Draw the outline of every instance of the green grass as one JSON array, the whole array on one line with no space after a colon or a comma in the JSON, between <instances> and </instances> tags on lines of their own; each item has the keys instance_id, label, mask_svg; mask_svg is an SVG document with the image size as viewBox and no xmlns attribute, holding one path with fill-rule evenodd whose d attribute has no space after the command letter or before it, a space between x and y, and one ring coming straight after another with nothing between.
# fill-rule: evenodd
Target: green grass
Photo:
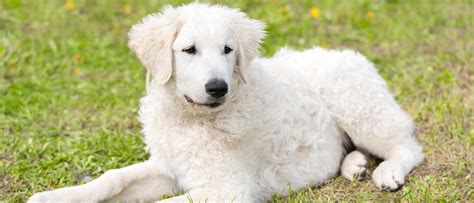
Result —
<instances>
[{"instance_id":1,"label":"green grass","mask_svg":"<svg viewBox=\"0 0 474 203\"><path fill-rule=\"evenodd\" d=\"M126 166L146 159L137 118L138 100L144 94L145 70L127 47L127 33L130 27L145 15L160 10L163 1L138 1L131 3L124 1L74 1L74 8L68 11L64 1L26 1L0 0L0 201L22 202L35 192L83 183L86 177L96 177L110 169ZM275 194L274 200L294 202L312 199L321 200L413 200L474 201L472 169L474 134L473 124L474 20L474 4L473 0L457 1L432 0L420 1L387 0L371 1L295 1L225 0L225 4L240 8L251 16L267 23L268 36L264 42L262 50L263 55L272 55L278 48L286 45L300 49L315 46L355 49L365 54L375 63L399 102L415 120L418 127L417 136L423 145L426 156L425 162L411 174L404 188L392 193L378 191L371 180L353 183L338 177L317 188L298 191L285 198ZM313 6L320 9L320 18L312 18L309 11ZM174 5L187 1L174 1Z\"/></svg>"}]
</instances>

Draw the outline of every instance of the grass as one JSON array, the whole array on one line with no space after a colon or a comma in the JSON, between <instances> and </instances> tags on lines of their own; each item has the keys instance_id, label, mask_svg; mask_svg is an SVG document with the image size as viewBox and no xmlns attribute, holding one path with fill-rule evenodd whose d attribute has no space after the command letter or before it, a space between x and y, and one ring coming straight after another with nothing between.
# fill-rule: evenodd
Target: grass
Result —
<instances>
[{"instance_id":1,"label":"grass","mask_svg":"<svg viewBox=\"0 0 474 203\"><path fill-rule=\"evenodd\" d=\"M137 118L138 100L144 94L145 70L127 47L127 30L146 14L158 11L162 5L161 1L94 1L76 0L71 4L64 1L28 1L0 0L0 201L23 202L35 192L82 183L92 177L96 177L110 169L126 166L146 159ZM416 121L418 128L417 134L426 154L426 161L411 174L405 187L393 193L378 191L370 180L352 183L339 176L319 187L294 192L289 197L273 196L276 202L286 201L291 202L314 200L341 200L450 201L474 201L472 168L474 135L473 122L474 22L474 4L472 0L447 1L443 0L405 1L400 0L358 1L296 1L224 0L224 4L240 8L251 16L267 23L268 36L263 43L262 54L271 55L280 47L287 45L299 49L317 46L332 48L353 48L363 53L375 63L399 102ZM174 6L187 1L173 1Z\"/></svg>"}]
</instances>

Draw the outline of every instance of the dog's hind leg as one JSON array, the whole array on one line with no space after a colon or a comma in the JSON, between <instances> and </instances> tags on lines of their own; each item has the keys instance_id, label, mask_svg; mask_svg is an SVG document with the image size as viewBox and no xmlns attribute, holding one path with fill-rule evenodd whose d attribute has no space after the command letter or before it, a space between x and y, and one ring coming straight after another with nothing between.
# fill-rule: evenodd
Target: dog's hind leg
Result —
<instances>
[{"instance_id":1,"label":"dog's hind leg","mask_svg":"<svg viewBox=\"0 0 474 203\"><path fill-rule=\"evenodd\" d=\"M38 193L31 197L27 202L95 202L111 200L112 201L138 201L142 202L144 201L159 200L162 195L177 192L178 189L177 184L173 179L160 173L160 168L153 162L148 161L119 169L110 170L95 180L83 185L68 187L50 191Z\"/></svg>"},{"instance_id":2,"label":"dog's hind leg","mask_svg":"<svg viewBox=\"0 0 474 203\"><path fill-rule=\"evenodd\" d=\"M366 58L361 55L351 51L344 51L341 64L326 76L321 78L321 96L331 114L336 120L338 126L344 130L349 136L357 148L368 152L385 160L374 170L372 177L375 183L380 189L387 190L394 190L400 187L404 183L405 177L411 170L422 162L423 158L422 149L414 137L414 124L407 114L401 109L391 95L384 81L378 74L374 67Z\"/></svg>"},{"instance_id":3,"label":"dog's hind leg","mask_svg":"<svg viewBox=\"0 0 474 203\"><path fill-rule=\"evenodd\" d=\"M349 180L361 180L366 179L369 175L370 174L368 169L367 168L368 156L357 150L354 150L345 156L341 168L341 174L346 178Z\"/></svg>"}]
</instances>

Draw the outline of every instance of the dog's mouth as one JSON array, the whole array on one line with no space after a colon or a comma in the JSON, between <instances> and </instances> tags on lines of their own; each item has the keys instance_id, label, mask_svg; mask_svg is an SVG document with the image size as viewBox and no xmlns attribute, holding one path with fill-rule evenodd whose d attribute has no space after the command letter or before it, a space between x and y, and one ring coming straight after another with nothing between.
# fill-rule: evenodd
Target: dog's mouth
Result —
<instances>
[{"instance_id":1,"label":"dog's mouth","mask_svg":"<svg viewBox=\"0 0 474 203\"><path fill-rule=\"evenodd\" d=\"M223 102L219 101L209 102L203 103L199 103L192 100L189 96L185 95L184 96L184 97L188 103L192 104L194 107L194 105L199 106L204 106L212 108L215 108L223 104Z\"/></svg>"}]
</instances>

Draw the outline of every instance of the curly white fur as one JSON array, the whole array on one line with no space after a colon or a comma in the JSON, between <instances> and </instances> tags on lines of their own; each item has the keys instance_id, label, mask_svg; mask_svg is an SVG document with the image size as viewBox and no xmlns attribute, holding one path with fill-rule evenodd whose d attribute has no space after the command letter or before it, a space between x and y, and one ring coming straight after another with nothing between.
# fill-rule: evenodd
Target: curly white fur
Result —
<instances>
[{"instance_id":1,"label":"curly white fur","mask_svg":"<svg viewBox=\"0 0 474 203\"><path fill-rule=\"evenodd\" d=\"M249 19L242 12L225 7L194 3L177 8L167 7L162 13L149 16L132 28L130 35L130 45L140 60L154 76L146 96L141 99L140 118L143 125L143 134L151 157L148 161L124 168L110 171L92 182L83 185L35 194L29 202L68 201L149 201L158 200L165 194L181 191L186 194L163 200L163 202L210 201L259 202L270 198L273 193L285 194L289 185L293 189L317 185L336 175L339 171L346 151L343 145L348 143L346 133L358 149L348 155L342 166L342 174L350 180L364 174L367 161L366 152L385 160L373 172L374 183L381 189L394 190L401 186L409 172L423 161L422 149L413 136L414 124L392 97L384 81L378 74L374 66L362 54L349 50L338 51L314 48L302 52L283 49L271 58L257 58L259 43L263 35L263 26L260 22ZM206 102L207 94L202 85L212 77L223 78L229 85L229 92L223 105L213 108L188 103L182 96L187 95L200 102ZM197 54L189 55L180 50L192 45L197 47ZM228 54L222 54L223 45L231 47L234 51Z\"/></svg>"}]
</instances>

